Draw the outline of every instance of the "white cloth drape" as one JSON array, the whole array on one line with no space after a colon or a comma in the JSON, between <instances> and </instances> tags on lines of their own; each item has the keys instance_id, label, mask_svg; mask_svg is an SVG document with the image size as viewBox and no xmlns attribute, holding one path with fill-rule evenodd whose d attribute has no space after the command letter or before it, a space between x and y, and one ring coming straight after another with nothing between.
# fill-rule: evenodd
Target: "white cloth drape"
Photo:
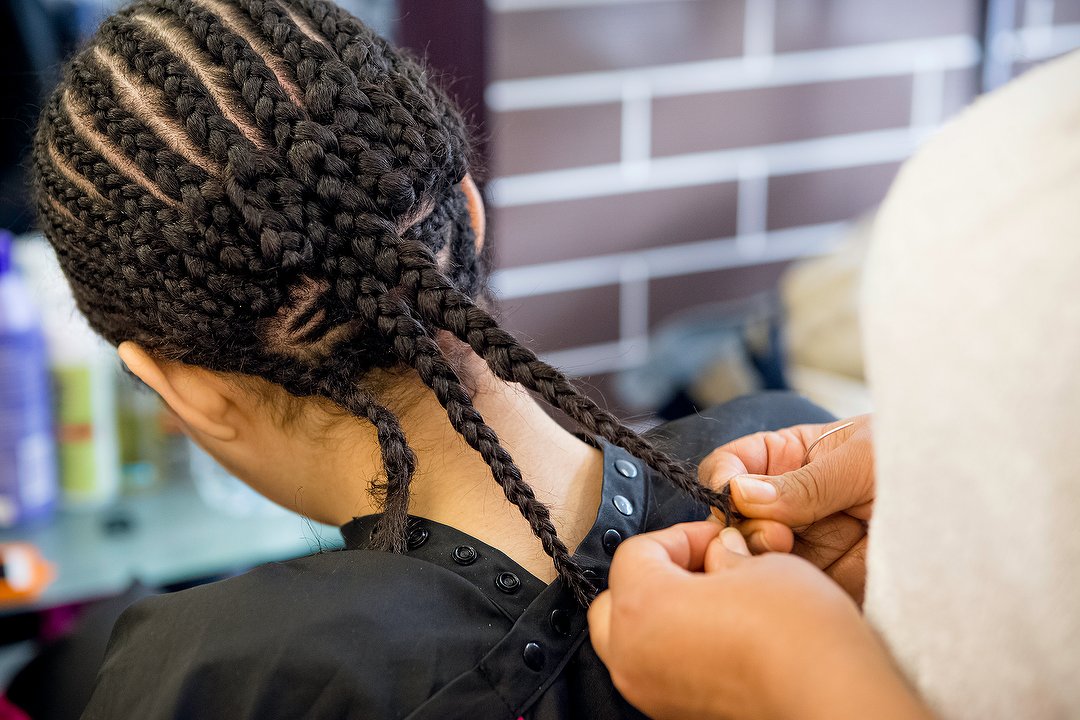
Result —
<instances>
[{"instance_id":1,"label":"white cloth drape","mask_svg":"<svg viewBox=\"0 0 1080 720\"><path fill-rule=\"evenodd\" d=\"M979 102L929 140L901 172L878 217L864 291L864 322L867 368L875 407L878 491L871 533L866 611L911 682L943 718L1080 718L1080 52L1036 69Z\"/></svg>"}]
</instances>

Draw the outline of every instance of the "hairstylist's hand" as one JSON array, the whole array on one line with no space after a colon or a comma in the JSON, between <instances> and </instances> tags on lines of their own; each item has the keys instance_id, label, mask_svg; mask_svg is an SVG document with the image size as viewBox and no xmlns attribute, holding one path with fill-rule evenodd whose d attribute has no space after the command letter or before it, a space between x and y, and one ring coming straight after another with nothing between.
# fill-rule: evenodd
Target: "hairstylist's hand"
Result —
<instances>
[{"instance_id":1,"label":"hairstylist's hand","mask_svg":"<svg viewBox=\"0 0 1080 720\"><path fill-rule=\"evenodd\" d=\"M753 552L793 552L823 569L858 602L862 601L865 579L866 522L871 516L874 493L874 464L870 415L827 424L801 425L774 432L757 433L726 444L709 454L700 465L699 473L703 483L719 488L730 482L734 506L749 519L739 525ZM854 424L823 439L811 452L809 463L803 465L807 450L824 433L850 422Z\"/></svg>"},{"instance_id":2,"label":"hairstylist's hand","mask_svg":"<svg viewBox=\"0 0 1080 720\"><path fill-rule=\"evenodd\" d=\"M739 532L707 522L685 524L628 539L618 549L611 567L608 590L598 596L588 612L592 644L608 668L615 685L628 701L653 718L710 718L785 718L842 720L869 717L892 720L927 717L891 666L890 660L852 601L827 577L801 558L775 553L751 557Z\"/></svg>"}]
</instances>

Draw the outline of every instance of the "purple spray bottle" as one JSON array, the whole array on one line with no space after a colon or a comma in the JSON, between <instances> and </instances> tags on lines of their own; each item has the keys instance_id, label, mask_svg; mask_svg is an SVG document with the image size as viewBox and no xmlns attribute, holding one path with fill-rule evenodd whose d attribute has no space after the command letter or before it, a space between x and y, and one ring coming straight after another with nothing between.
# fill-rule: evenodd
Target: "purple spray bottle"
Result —
<instances>
[{"instance_id":1,"label":"purple spray bottle","mask_svg":"<svg viewBox=\"0 0 1080 720\"><path fill-rule=\"evenodd\" d=\"M57 499L56 459L47 353L39 315L21 278L15 270L13 260L13 236L8 232L0 229L0 528L51 515Z\"/></svg>"}]
</instances>

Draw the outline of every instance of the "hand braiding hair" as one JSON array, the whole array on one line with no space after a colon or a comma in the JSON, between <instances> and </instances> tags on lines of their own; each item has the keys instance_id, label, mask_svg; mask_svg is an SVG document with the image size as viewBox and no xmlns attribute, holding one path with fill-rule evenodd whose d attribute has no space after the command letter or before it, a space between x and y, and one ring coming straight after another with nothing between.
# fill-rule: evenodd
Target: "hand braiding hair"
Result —
<instances>
[{"instance_id":1,"label":"hand braiding hair","mask_svg":"<svg viewBox=\"0 0 1080 720\"><path fill-rule=\"evenodd\" d=\"M728 495L699 485L694 471L657 449L578 391L568 379L514 339L477 300L485 295L489 253L478 253L461 182L468 169L468 141L460 115L417 63L335 5L319 0L140 0L106 21L86 48L73 58L45 109L35 140L33 162L41 223L71 283L79 307L96 330L112 343L134 340L153 353L221 372L244 373L279 384L295 396L323 396L376 428L386 482L377 483L383 511L372 539L376 548L403 551L415 456L395 415L364 390L361 380L374 368L411 367L444 407L451 425L484 460L509 501L519 508L570 590L585 604L594 590L500 440L476 409L469 392L435 339L443 331L467 344L501 380L522 384L578 423L591 436L617 444L653 467L690 496L731 516Z\"/></svg>"}]
</instances>

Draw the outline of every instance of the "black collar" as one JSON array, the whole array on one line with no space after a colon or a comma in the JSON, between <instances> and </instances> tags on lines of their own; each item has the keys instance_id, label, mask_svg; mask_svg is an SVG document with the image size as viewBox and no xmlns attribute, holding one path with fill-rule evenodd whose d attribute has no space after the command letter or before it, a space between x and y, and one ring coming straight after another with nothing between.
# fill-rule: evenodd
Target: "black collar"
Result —
<instances>
[{"instance_id":1,"label":"black collar","mask_svg":"<svg viewBox=\"0 0 1080 720\"><path fill-rule=\"evenodd\" d=\"M421 517L411 515L407 555L433 563L453 572L472 583L513 618L517 618L528 604L547 586L502 552L455 528ZM611 557L616 547L625 539L642 531L645 526L649 505L649 484L645 479L653 472L623 449L601 441L604 460L602 495L596 521L573 554L600 588L605 585ZM370 539L379 515L374 514L354 519L341 527L346 549L370 549Z\"/></svg>"},{"instance_id":2,"label":"black collar","mask_svg":"<svg viewBox=\"0 0 1080 720\"><path fill-rule=\"evenodd\" d=\"M431 717L440 717L438 697L444 693L466 692L484 707L498 706L512 713L546 689L585 638L586 614L559 579L548 586L498 550L455 528L423 518L411 517L408 555L438 565L472 584L515 623L512 629L488 654L472 672L466 673L442 690L410 718L425 718L424 708L431 708ZM619 543L646 528L653 471L622 449L602 441L604 460L602 495L596 521L573 555L593 578L598 589L605 589L611 558ZM370 515L349 522L341 528L347 550L368 550L377 515Z\"/></svg>"}]
</instances>

